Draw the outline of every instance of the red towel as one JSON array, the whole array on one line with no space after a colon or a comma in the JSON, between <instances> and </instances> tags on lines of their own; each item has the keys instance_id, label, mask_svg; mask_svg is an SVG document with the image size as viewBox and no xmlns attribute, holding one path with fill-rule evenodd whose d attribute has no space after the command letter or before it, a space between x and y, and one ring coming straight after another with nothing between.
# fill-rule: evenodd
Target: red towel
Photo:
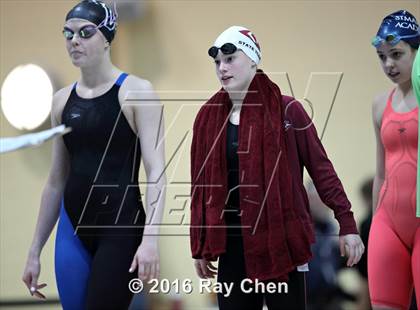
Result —
<instances>
[{"instance_id":1,"label":"red towel","mask_svg":"<svg viewBox=\"0 0 420 310\"><path fill-rule=\"evenodd\" d=\"M258 70L243 101L240 117L238 156L239 160L240 208L242 212L241 220L247 276L252 279L266 280L270 279L287 280L287 274L298 266L309 261L311 254L310 249L311 237L304 228L293 207L291 188L291 176L289 170L281 104L282 96L279 88L262 71ZM190 231L192 254L194 258L204 258L215 261L219 255L225 252L226 242L226 230L223 213L228 194L227 186L226 130L232 106L228 93L222 89L202 106L195 120L191 153L191 227Z\"/></svg>"}]
</instances>

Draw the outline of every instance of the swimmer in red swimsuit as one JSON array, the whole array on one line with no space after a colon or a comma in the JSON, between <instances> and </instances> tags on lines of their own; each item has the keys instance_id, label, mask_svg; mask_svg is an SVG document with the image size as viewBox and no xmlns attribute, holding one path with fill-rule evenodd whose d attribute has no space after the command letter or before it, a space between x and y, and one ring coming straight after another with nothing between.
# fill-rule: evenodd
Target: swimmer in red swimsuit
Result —
<instances>
[{"instance_id":1,"label":"swimmer in red swimsuit","mask_svg":"<svg viewBox=\"0 0 420 310\"><path fill-rule=\"evenodd\" d=\"M414 287L415 287L417 302L420 302L420 218L416 218L416 187L418 128L418 106L412 89L411 76L412 65L419 46L420 35L415 17L406 11L398 11L385 17L372 43L376 48L384 72L396 86L393 90L377 97L373 104L373 118L377 141L377 168L373 191L373 199L374 213L368 245L368 278L371 301L374 310L385 309L408 309Z\"/></svg>"}]
</instances>

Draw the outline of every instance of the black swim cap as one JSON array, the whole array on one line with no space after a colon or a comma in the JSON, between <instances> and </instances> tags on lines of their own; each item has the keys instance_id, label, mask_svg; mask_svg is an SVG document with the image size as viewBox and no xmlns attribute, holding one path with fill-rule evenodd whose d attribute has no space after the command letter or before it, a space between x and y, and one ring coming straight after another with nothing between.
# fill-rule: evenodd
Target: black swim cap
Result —
<instances>
[{"instance_id":1,"label":"black swim cap","mask_svg":"<svg viewBox=\"0 0 420 310\"><path fill-rule=\"evenodd\" d=\"M106 6L104 2L97 0L83 0L69 11L66 17L66 21L73 18L77 18L86 20L91 22L97 25L109 43L113 40L116 31L117 23L116 21L117 17L116 13Z\"/></svg>"}]
</instances>

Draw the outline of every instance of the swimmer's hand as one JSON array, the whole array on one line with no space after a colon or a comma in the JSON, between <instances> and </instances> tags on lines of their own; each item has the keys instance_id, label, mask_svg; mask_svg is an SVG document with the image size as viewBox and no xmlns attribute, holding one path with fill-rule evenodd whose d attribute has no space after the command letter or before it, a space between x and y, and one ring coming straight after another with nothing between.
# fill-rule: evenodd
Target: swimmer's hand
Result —
<instances>
[{"instance_id":1,"label":"swimmer's hand","mask_svg":"<svg viewBox=\"0 0 420 310\"><path fill-rule=\"evenodd\" d=\"M40 272L40 261L39 256L33 255L29 255L25 268L22 278L23 282L25 283L31 295L41 299L46 299L45 295L40 292L40 290L48 285L44 283L38 285L38 279Z\"/></svg>"},{"instance_id":2,"label":"swimmer's hand","mask_svg":"<svg viewBox=\"0 0 420 310\"><path fill-rule=\"evenodd\" d=\"M131 265L129 271L131 273L138 269L138 278L143 281L147 281L151 279L158 279L160 272L159 253L158 244L156 240L151 240L143 239L142 243L138 248Z\"/></svg>"},{"instance_id":3,"label":"swimmer's hand","mask_svg":"<svg viewBox=\"0 0 420 310\"><path fill-rule=\"evenodd\" d=\"M205 259L195 259L194 264L196 271L197 275L201 278L205 279L212 278L216 275L217 275L217 268L209 261Z\"/></svg>"},{"instance_id":4,"label":"swimmer's hand","mask_svg":"<svg viewBox=\"0 0 420 310\"><path fill-rule=\"evenodd\" d=\"M365 250L365 248L361 239L359 235L357 234L348 234L339 237L340 252L342 257L347 256L348 257L347 264L348 267L352 267L354 265L358 263Z\"/></svg>"}]
</instances>

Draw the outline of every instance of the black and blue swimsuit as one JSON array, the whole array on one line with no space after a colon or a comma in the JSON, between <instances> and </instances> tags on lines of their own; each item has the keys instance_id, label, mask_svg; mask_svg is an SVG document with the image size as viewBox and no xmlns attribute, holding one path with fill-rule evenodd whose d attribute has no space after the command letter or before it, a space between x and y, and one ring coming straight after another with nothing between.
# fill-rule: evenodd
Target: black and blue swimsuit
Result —
<instances>
[{"instance_id":1,"label":"black and blue swimsuit","mask_svg":"<svg viewBox=\"0 0 420 310\"><path fill-rule=\"evenodd\" d=\"M145 216L138 184L138 175L140 163L140 143L137 135L130 126L121 109L118 97L119 90L127 75L123 73L109 91L98 97L87 99L78 96L75 84L62 113L62 123L72 128L72 132L64 136L64 142L69 154L70 162L70 169L63 196L56 241L55 262L57 285L63 309L127 309L132 296L127 285L134 275L127 272L142 238Z\"/></svg>"}]
</instances>

